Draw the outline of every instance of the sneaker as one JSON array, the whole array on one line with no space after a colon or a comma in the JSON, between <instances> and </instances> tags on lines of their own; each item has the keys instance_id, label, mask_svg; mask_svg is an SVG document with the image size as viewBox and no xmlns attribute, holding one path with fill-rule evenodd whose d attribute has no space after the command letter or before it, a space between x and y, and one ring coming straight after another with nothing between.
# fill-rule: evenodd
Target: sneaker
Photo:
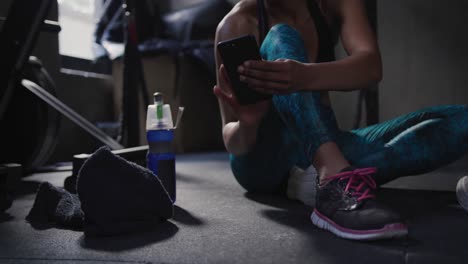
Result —
<instances>
[{"instance_id":1,"label":"sneaker","mask_svg":"<svg viewBox=\"0 0 468 264\"><path fill-rule=\"evenodd\" d=\"M390 209L376 201L374 191L376 188L376 184L372 177L376 170L375 168L355 169L349 168L332 177L330 177L326 183L317 187L317 204L311 216L312 223L322 229L328 230L337 236L342 238L356 240L374 240L406 236L408 232L407 226L402 221L399 215Z\"/></svg>"},{"instance_id":2,"label":"sneaker","mask_svg":"<svg viewBox=\"0 0 468 264\"><path fill-rule=\"evenodd\" d=\"M468 176L463 176L458 182L456 186L456 193L457 199L460 205L467 211L468 211Z\"/></svg>"},{"instance_id":3,"label":"sneaker","mask_svg":"<svg viewBox=\"0 0 468 264\"><path fill-rule=\"evenodd\" d=\"M298 200L307 205L313 207L315 206L316 188L316 183L317 173L314 167L310 166L305 170L302 169L296 166L294 166L290 171L288 182L287 191L287 196L289 199Z\"/></svg>"}]
</instances>

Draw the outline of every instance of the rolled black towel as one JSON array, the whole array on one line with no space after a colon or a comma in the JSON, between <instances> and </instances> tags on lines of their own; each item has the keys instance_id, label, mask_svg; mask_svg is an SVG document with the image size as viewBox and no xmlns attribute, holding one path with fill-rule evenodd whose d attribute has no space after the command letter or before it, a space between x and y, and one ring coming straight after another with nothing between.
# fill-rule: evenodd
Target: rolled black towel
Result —
<instances>
[{"instance_id":1,"label":"rolled black towel","mask_svg":"<svg viewBox=\"0 0 468 264\"><path fill-rule=\"evenodd\" d=\"M84 219L84 215L81 209L80 202L77 195L71 194L62 188L58 188L47 182L45 182L40 184L33 206L26 218L31 224L36 225L56 224L61 227L79 230L83 227Z\"/></svg>"},{"instance_id":2,"label":"rolled black towel","mask_svg":"<svg viewBox=\"0 0 468 264\"><path fill-rule=\"evenodd\" d=\"M106 146L96 151L83 165L79 173L77 181L77 191L85 217L85 223L84 227L85 235L97 236L106 235L112 235L135 232L140 232L152 228L158 223L173 217L173 203L161 182L150 170L128 161L112 153Z\"/></svg>"}]
</instances>

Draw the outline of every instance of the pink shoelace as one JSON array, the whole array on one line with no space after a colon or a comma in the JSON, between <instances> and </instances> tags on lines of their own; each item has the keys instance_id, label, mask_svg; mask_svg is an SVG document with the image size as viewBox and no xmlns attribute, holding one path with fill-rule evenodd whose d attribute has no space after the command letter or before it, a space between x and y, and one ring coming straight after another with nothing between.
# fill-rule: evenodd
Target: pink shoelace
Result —
<instances>
[{"instance_id":1,"label":"pink shoelace","mask_svg":"<svg viewBox=\"0 0 468 264\"><path fill-rule=\"evenodd\" d=\"M376 183L372 176L372 175L376 173L377 169L375 168L364 168L362 169L358 169L350 171L343 172L329 178L328 177L328 181L331 181L337 179L341 181L348 180L347 184L345 188L345 193L349 190L355 190L352 194L354 196L358 196L357 200L360 201L365 199L374 198L376 195L369 193L373 190L377 188ZM365 186L369 187L362 191L360 190Z\"/></svg>"}]
</instances>

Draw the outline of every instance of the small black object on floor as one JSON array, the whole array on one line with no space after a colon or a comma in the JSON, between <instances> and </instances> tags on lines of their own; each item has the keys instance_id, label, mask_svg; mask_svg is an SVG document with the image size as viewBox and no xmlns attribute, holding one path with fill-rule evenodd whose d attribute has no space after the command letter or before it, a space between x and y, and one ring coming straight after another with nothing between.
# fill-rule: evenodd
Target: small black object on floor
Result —
<instances>
[{"instance_id":1,"label":"small black object on floor","mask_svg":"<svg viewBox=\"0 0 468 264\"><path fill-rule=\"evenodd\" d=\"M0 167L0 213L5 211L11 207L18 184L22 175L22 169L21 165L17 164L1 164Z\"/></svg>"},{"instance_id":2,"label":"small black object on floor","mask_svg":"<svg viewBox=\"0 0 468 264\"><path fill-rule=\"evenodd\" d=\"M90 156L81 168L77 181L77 194L72 194L62 188L57 188L46 182L40 185L33 207L26 219L39 229L45 225L53 223L61 227L76 230L84 229L85 235L98 236L104 236L139 232L153 228L157 223L173 217L173 204L159 179L149 170L115 155L108 148L103 147Z\"/></svg>"},{"instance_id":3,"label":"small black object on floor","mask_svg":"<svg viewBox=\"0 0 468 264\"><path fill-rule=\"evenodd\" d=\"M84 215L81 209L81 203L76 194L71 194L62 188L58 188L47 182L45 182L40 184L37 193L33 207L26 218L35 229L45 229L52 226L54 224L64 228L68 228L74 230L81 230L83 227L84 219Z\"/></svg>"}]
</instances>

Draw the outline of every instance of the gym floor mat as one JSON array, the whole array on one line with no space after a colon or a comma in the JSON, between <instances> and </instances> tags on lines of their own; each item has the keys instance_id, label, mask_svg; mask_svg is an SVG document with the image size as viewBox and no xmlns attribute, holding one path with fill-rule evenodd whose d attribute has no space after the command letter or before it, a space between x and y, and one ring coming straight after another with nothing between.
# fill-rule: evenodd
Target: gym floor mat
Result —
<instances>
[{"instance_id":1,"label":"gym floor mat","mask_svg":"<svg viewBox=\"0 0 468 264\"><path fill-rule=\"evenodd\" d=\"M227 153L182 154L177 157L177 200L174 218L150 232L125 236L102 238L87 238L80 232L59 229L52 226L35 229L24 220L32 205L36 188L41 181L48 181L58 186L63 186L63 181L71 172L39 173L23 179L18 196L10 210L0 216L0 263L177 263L389 263L468 263L468 254L465 249L468 242L468 214L457 205L454 190L457 179L468 173L468 157L447 167L427 175L402 179L392 183L382 190L381 197L396 208L408 218L410 233L408 239L367 243L349 241L337 238L313 226L309 219L311 209L297 202L274 196L247 194L235 181L229 167L229 159Z\"/></svg>"}]
</instances>

